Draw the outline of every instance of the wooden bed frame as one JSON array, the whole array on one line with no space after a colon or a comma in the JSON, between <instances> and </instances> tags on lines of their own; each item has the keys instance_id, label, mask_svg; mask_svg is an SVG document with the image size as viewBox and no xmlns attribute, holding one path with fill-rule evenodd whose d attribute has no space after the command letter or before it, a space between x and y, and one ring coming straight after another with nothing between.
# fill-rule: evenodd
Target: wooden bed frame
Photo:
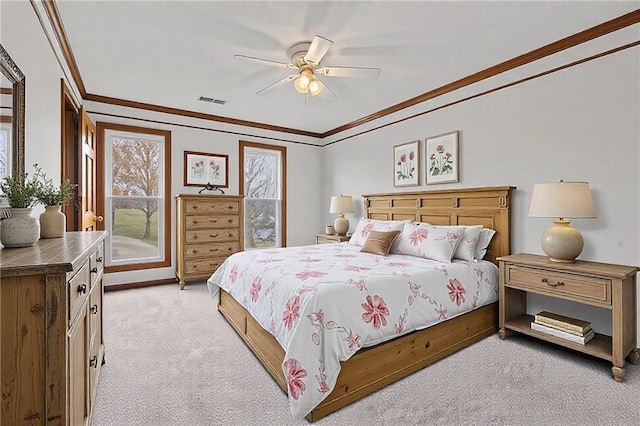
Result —
<instances>
[{"instance_id":1,"label":"wooden bed frame","mask_svg":"<svg viewBox=\"0 0 640 426\"><path fill-rule=\"evenodd\" d=\"M497 302L422 330L415 331L387 342L361 350L341 365L341 370L335 388L316 408L306 416L308 421L313 422L377 390L433 363L496 332L498 328L498 311ZM510 222L509 217L510 193L515 187L503 186L478 188L364 195L364 210L367 218L385 220L402 220L407 219L439 225L480 225L497 230L485 258L497 264L496 257L510 254ZM262 327L232 296L221 289L218 309L228 321L283 390L287 393L287 382L281 367L285 353L277 340Z\"/></svg>"}]
</instances>

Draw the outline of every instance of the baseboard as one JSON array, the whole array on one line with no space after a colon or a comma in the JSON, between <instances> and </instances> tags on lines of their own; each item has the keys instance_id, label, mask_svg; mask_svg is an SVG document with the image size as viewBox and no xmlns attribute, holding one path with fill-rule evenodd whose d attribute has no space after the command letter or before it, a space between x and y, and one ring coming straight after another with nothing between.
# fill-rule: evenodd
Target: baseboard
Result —
<instances>
[{"instance_id":1,"label":"baseboard","mask_svg":"<svg viewBox=\"0 0 640 426\"><path fill-rule=\"evenodd\" d=\"M160 285L175 284L179 281L175 278L168 278L170 279L165 279L148 281L131 283L120 284L112 285L104 285L104 292L115 291L144 287Z\"/></svg>"}]
</instances>

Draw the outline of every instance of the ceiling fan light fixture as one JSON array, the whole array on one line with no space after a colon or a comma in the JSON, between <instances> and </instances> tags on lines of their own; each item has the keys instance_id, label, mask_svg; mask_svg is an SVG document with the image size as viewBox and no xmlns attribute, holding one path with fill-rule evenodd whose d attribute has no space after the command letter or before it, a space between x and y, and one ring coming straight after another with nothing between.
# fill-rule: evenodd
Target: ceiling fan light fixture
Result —
<instances>
[{"instance_id":1,"label":"ceiling fan light fixture","mask_svg":"<svg viewBox=\"0 0 640 426\"><path fill-rule=\"evenodd\" d=\"M314 96L320 93L322 89L322 86L319 81L315 78L313 78L310 82L308 86L309 91L312 96Z\"/></svg>"},{"instance_id":2,"label":"ceiling fan light fixture","mask_svg":"<svg viewBox=\"0 0 640 426\"><path fill-rule=\"evenodd\" d=\"M299 78L300 82L301 85L306 88L308 87L313 78L313 71L307 68L301 70Z\"/></svg>"},{"instance_id":3,"label":"ceiling fan light fixture","mask_svg":"<svg viewBox=\"0 0 640 426\"><path fill-rule=\"evenodd\" d=\"M296 91L302 94L304 94L308 92L309 91L308 84L303 84L302 76L298 76L295 80L294 83L294 87Z\"/></svg>"}]
</instances>

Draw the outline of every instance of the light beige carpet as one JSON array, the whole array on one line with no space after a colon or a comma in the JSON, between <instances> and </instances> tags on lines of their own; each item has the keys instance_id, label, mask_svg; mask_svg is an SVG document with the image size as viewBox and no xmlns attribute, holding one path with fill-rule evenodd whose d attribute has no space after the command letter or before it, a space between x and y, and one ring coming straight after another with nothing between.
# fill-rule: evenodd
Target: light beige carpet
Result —
<instances>
[{"instance_id":1,"label":"light beige carpet","mask_svg":"<svg viewBox=\"0 0 640 426\"><path fill-rule=\"evenodd\" d=\"M290 416L286 396L266 372L216 309L216 303L209 298L205 284L189 284L182 292L177 284L105 293L104 318L106 362L102 369L93 416L93 425L274 425L309 424L304 420L295 422ZM510 335L504 342L494 335L318 421L318 425L485 425L640 425L640 365L628 365L625 383L617 383L611 378L610 363L522 336Z\"/></svg>"}]
</instances>

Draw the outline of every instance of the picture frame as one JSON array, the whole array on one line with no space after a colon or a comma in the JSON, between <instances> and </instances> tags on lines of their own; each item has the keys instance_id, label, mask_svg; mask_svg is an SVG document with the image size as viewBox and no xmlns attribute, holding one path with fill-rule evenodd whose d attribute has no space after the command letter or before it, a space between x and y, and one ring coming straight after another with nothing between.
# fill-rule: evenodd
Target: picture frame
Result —
<instances>
[{"instance_id":1,"label":"picture frame","mask_svg":"<svg viewBox=\"0 0 640 426\"><path fill-rule=\"evenodd\" d=\"M393 166L393 173L394 187L415 186L420 185L420 140L417 140L393 146L393 157L394 161Z\"/></svg>"},{"instance_id":2,"label":"picture frame","mask_svg":"<svg viewBox=\"0 0 640 426\"><path fill-rule=\"evenodd\" d=\"M184 186L202 186L211 185L220 188L228 188L228 155L188 151L184 151Z\"/></svg>"},{"instance_id":3,"label":"picture frame","mask_svg":"<svg viewBox=\"0 0 640 426\"><path fill-rule=\"evenodd\" d=\"M458 142L459 136L459 131L453 131L443 134L426 138L425 145L425 165L426 185L435 184L459 182L459 146Z\"/></svg>"}]
</instances>

